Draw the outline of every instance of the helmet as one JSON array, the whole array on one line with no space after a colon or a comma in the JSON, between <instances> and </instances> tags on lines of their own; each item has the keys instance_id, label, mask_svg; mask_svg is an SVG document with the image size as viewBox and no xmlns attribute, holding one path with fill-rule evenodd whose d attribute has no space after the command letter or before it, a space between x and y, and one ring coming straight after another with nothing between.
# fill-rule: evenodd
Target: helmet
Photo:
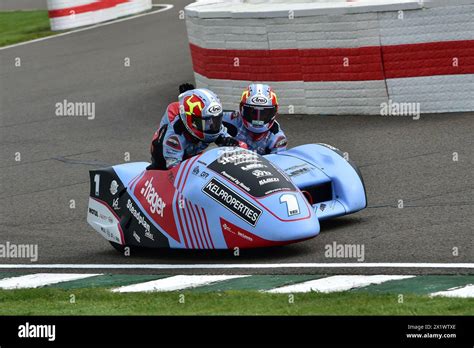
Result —
<instances>
[{"instance_id":1,"label":"helmet","mask_svg":"<svg viewBox=\"0 0 474 348\"><path fill-rule=\"evenodd\" d=\"M207 89L201 88L189 90L179 95L179 105L180 117L186 128L195 138L205 142L211 142L215 141L221 132L222 124L223 110L221 102L215 93Z\"/></svg>"},{"instance_id":2,"label":"helmet","mask_svg":"<svg viewBox=\"0 0 474 348\"><path fill-rule=\"evenodd\" d=\"M272 126L276 116L278 108L278 103L277 96L269 86L265 84L250 84L246 90L242 94L240 105L240 113L245 127L250 131L254 133L262 133L268 131Z\"/></svg>"}]
</instances>

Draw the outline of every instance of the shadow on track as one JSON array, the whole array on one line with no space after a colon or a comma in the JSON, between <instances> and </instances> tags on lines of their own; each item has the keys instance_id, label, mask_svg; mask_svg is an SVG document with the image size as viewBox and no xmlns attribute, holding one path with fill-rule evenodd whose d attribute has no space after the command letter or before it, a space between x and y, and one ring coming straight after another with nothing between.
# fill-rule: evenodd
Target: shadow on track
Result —
<instances>
[{"instance_id":1,"label":"shadow on track","mask_svg":"<svg viewBox=\"0 0 474 348\"><path fill-rule=\"evenodd\" d=\"M131 263L159 261L163 264L163 259L172 263L176 263L202 262L208 260L213 263L220 261L225 262L235 261L244 262L253 262L265 260L266 262L273 261L279 261L290 258L301 258L307 255L314 253L314 242L317 242L317 237L310 240L288 245L263 248L249 249L244 249L238 250L238 254L235 250L189 250L185 249L151 248L132 247L130 250L130 256L122 256L115 250L111 246L110 251L104 251L102 254L109 257L113 254L122 261L130 261ZM361 222L361 218L351 217L343 217L335 219L321 222L321 233L323 234L336 231Z\"/></svg>"}]
</instances>

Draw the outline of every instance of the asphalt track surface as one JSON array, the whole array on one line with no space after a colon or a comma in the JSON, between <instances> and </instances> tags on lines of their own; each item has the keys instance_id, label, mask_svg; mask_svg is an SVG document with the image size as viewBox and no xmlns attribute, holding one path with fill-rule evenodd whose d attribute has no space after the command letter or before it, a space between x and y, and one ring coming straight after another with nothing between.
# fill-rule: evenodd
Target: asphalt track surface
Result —
<instances>
[{"instance_id":1,"label":"asphalt track surface","mask_svg":"<svg viewBox=\"0 0 474 348\"><path fill-rule=\"evenodd\" d=\"M177 15L187 2L174 2L174 8L168 11L0 51L1 65L1 142L0 243L38 244L40 264L140 264L358 262L354 259L331 259L324 256L325 245L335 242L341 244L364 244L366 262L473 262L474 249L473 236L473 150L474 113L423 115L419 121L406 117L361 116L280 116L280 121L292 146L315 142L329 143L347 152L360 167L366 183L369 207L358 213L323 223L321 235L311 240L283 247L244 251L237 257L228 251L149 250L125 258L118 253L86 223L86 210L89 190L88 171L104 165L122 163L126 152L130 153L131 161L148 161L149 142L167 104L175 100L179 83L194 80L184 22ZM160 271L162 273L384 273L403 273L395 269L293 269L253 270ZM64 101L96 102L96 116L93 121L83 117L55 117L55 103ZM472 268L463 270L413 269L409 273L473 273ZM28 263L28 260L0 259L1 264ZM15 57L21 58L22 67L14 67ZM131 67L124 67L124 58L130 58ZM14 161L16 152L21 153L21 162ZM70 199L75 200L75 209L70 208ZM459 248L458 256L453 256L453 248ZM404 204L402 210L397 206L401 198ZM458 161L453 161L453 152L458 153Z\"/></svg>"},{"instance_id":2,"label":"asphalt track surface","mask_svg":"<svg viewBox=\"0 0 474 348\"><path fill-rule=\"evenodd\" d=\"M21 10L33 10L39 9L43 10L47 9L47 0L1 0L0 5L0 11Z\"/></svg>"}]
</instances>

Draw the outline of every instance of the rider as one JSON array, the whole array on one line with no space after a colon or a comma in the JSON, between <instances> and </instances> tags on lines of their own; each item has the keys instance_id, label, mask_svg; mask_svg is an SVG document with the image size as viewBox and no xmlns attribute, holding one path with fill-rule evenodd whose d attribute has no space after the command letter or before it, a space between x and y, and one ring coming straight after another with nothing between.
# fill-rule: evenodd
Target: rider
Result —
<instances>
[{"instance_id":1,"label":"rider","mask_svg":"<svg viewBox=\"0 0 474 348\"><path fill-rule=\"evenodd\" d=\"M287 143L287 139L279 124L275 119L278 111L278 102L277 97L269 85L254 83L249 85L247 89L242 93L240 104L240 110L235 112L224 112L224 116L223 123L227 129L227 132L238 140L246 143L249 149L253 150L262 155L266 154L275 153L286 150Z\"/></svg>"},{"instance_id":2,"label":"rider","mask_svg":"<svg viewBox=\"0 0 474 348\"><path fill-rule=\"evenodd\" d=\"M226 129L222 124L222 105L216 94L209 90L202 88L196 89L190 84L182 84L180 88L179 101L169 104L162 118L159 128L154 134L151 146L152 163L146 169L167 169L175 166L184 160L202 152L213 142L220 146L246 146L227 134Z\"/></svg>"}]
</instances>

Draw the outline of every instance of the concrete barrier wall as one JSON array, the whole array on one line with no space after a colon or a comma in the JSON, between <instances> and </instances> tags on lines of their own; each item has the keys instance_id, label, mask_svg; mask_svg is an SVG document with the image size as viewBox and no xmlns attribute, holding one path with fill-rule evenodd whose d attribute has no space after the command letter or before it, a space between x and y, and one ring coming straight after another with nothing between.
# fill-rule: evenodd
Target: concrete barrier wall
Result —
<instances>
[{"instance_id":1,"label":"concrete barrier wall","mask_svg":"<svg viewBox=\"0 0 474 348\"><path fill-rule=\"evenodd\" d=\"M282 113L333 114L379 114L383 103L390 101L420 103L421 112L470 111L474 109L474 82L474 1L401 1L309 3L284 3L264 4L233 1L232 3L208 0L190 5L186 8L187 18L186 23L197 86L207 87L219 94L227 108L236 108L242 89L251 81L269 82L278 93Z\"/></svg>"},{"instance_id":2,"label":"concrete barrier wall","mask_svg":"<svg viewBox=\"0 0 474 348\"><path fill-rule=\"evenodd\" d=\"M152 0L48 0L48 8L51 30L55 31L68 29L95 24L148 10L152 8Z\"/></svg>"}]
</instances>

